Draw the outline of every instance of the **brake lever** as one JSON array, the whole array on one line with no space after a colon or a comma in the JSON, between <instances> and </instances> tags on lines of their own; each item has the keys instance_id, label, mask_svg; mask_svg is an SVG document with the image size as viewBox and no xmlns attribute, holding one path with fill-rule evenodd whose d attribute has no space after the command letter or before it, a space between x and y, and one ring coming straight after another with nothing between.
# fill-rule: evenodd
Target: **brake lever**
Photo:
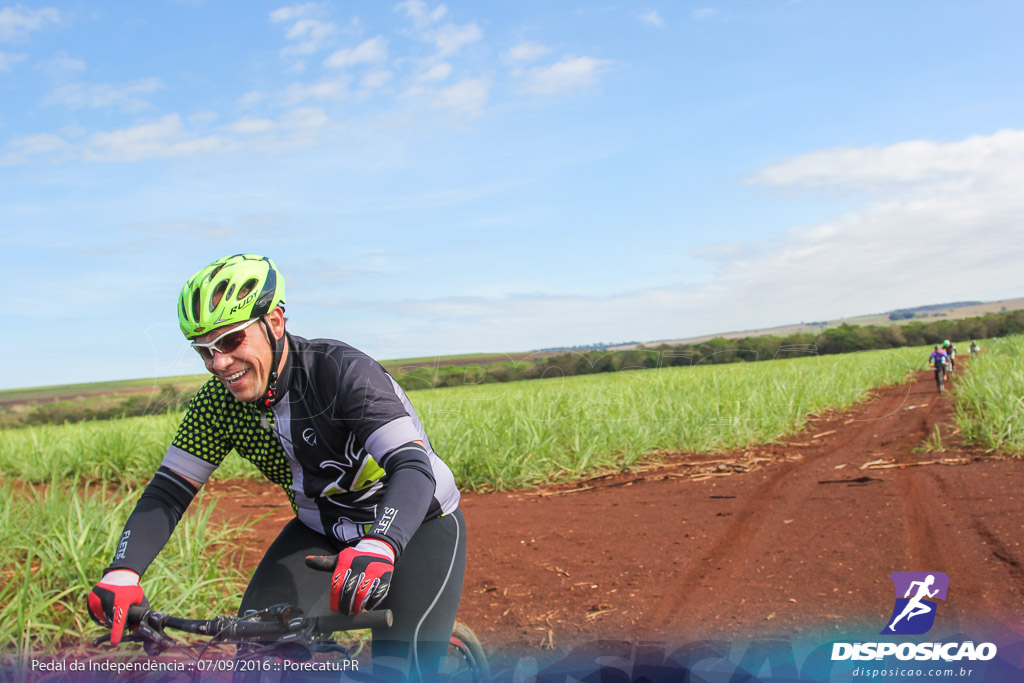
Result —
<instances>
[{"instance_id":1,"label":"brake lever","mask_svg":"<svg viewBox=\"0 0 1024 683\"><path fill-rule=\"evenodd\" d=\"M138 642L142 642L144 651L151 656L157 656L169 648L177 645L176 641L161 630L155 629L147 623L142 623L130 632L131 633L127 639Z\"/></svg>"},{"instance_id":2,"label":"brake lever","mask_svg":"<svg viewBox=\"0 0 1024 683\"><path fill-rule=\"evenodd\" d=\"M160 654L171 647L177 645L176 641L165 633L143 622L124 635L121 642L138 642L143 644L143 648L149 656L155 656ZM105 633L92 641L92 647L98 647L105 643L109 643L111 639L110 633Z\"/></svg>"}]
</instances>

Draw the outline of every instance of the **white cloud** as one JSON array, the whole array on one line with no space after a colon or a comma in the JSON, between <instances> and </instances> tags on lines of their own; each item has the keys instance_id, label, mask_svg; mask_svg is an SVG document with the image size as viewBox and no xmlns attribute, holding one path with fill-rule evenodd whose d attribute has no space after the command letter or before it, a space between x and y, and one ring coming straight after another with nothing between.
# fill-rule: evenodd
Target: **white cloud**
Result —
<instances>
[{"instance_id":1,"label":"white cloud","mask_svg":"<svg viewBox=\"0 0 1024 683\"><path fill-rule=\"evenodd\" d=\"M95 161L119 161L134 162L152 158L164 158L188 156L228 151L236 146L231 140L217 136L198 136L185 130L178 114L170 114L150 123L108 132L99 132L90 136L83 154L85 159Z\"/></svg>"},{"instance_id":2,"label":"white cloud","mask_svg":"<svg viewBox=\"0 0 1024 683\"><path fill-rule=\"evenodd\" d=\"M823 189L866 199L863 206L816 225L791 228L776 244L722 259L724 274L716 286L739 307L744 293L758 292L757 300L775 311L776 321L784 309L791 320L834 317L842 311L870 312L905 305L971 298L998 298L1005 292L1020 292L1019 265L1024 258L1019 216L1024 215L1024 199L1018 190L1024 174L1024 131L1009 130L954 142L911 141L883 147L846 148L818 151L777 164L753 174L753 182L794 191L819 192ZM787 296L807 310L801 312L784 303Z\"/></svg>"},{"instance_id":3,"label":"white cloud","mask_svg":"<svg viewBox=\"0 0 1024 683\"><path fill-rule=\"evenodd\" d=\"M437 51L437 57L443 57L457 53L465 47L482 39L482 29L474 22L462 25L450 21L440 25L441 20L447 15L447 8L443 4L430 11L423 0L407 0L396 5L395 10L403 13L411 20L418 39L433 45Z\"/></svg>"},{"instance_id":4,"label":"white cloud","mask_svg":"<svg viewBox=\"0 0 1024 683\"><path fill-rule=\"evenodd\" d=\"M254 135L268 132L274 129L275 125L272 120L265 118L252 118L246 117L230 124L225 127L229 132L241 135Z\"/></svg>"},{"instance_id":5,"label":"white cloud","mask_svg":"<svg viewBox=\"0 0 1024 683\"><path fill-rule=\"evenodd\" d=\"M421 0L406 0L395 5L395 10L402 12L413 21L415 27L420 28L439 22L447 13L446 5L442 4L432 10L428 10L427 4Z\"/></svg>"},{"instance_id":6,"label":"white cloud","mask_svg":"<svg viewBox=\"0 0 1024 683\"><path fill-rule=\"evenodd\" d=\"M280 53L282 57L302 57L309 56L328 46L337 29L333 23L314 19L300 19L288 30L285 37L294 42L282 48Z\"/></svg>"},{"instance_id":7,"label":"white cloud","mask_svg":"<svg viewBox=\"0 0 1024 683\"><path fill-rule=\"evenodd\" d=\"M267 97L266 93L259 91L250 91L239 97L238 105L242 107L251 107L260 103Z\"/></svg>"},{"instance_id":8,"label":"white cloud","mask_svg":"<svg viewBox=\"0 0 1024 683\"><path fill-rule=\"evenodd\" d=\"M367 40L353 48L346 48L336 51L325 60L324 66L331 68L343 68L360 64L373 64L385 61L388 55L387 41L381 35Z\"/></svg>"},{"instance_id":9,"label":"white cloud","mask_svg":"<svg viewBox=\"0 0 1024 683\"><path fill-rule=\"evenodd\" d=\"M466 116L474 117L481 114L489 97L490 87L490 80L482 77L464 80L442 89L437 94L434 100L434 105L443 108L450 109Z\"/></svg>"},{"instance_id":10,"label":"white cloud","mask_svg":"<svg viewBox=\"0 0 1024 683\"><path fill-rule=\"evenodd\" d=\"M61 14L59 10L52 8L31 9L20 5L0 9L0 42L12 42L25 40L31 32L39 30L48 24L58 24L61 20Z\"/></svg>"},{"instance_id":11,"label":"white cloud","mask_svg":"<svg viewBox=\"0 0 1024 683\"><path fill-rule=\"evenodd\" d=\"M115 162L137 162L153 159L200 156L229 153L247 149L294 148L315 144L323 139L322 132L330 130L330 119L322 108L315 107L296 107L286 111L277 119L261 117L244 117L220 127L218 134L202 135L185 125L178 114L170 114L146 123L116 130L88 133L76 127L63 137L49 134L31 136L13 140L0 152L0 165L5 166L28 163L48 154L55 162L78 158L86 161ZM211 123L218 117L202 112L189 117L189 122L204 125Z\"/></svg>"},{"instance_id":12,"label":"white cloud","mask_svg":"<svg viewBox=\"0 0 1024 683\"><path fill-rule=\"evenodd\" d=\"M928 188L941 193L976 189L979 182L996 183L1006 187L1020 182L1020 160L1024 155L1024 131L1004 130L989 136L974 136L959 142L941 143L924 140L909 141L884 147L840 148L817 151L762 169L751 178L754 182L778 187L795 186L845 192L890 194L911 187L918 191Z\"/></svg>"},{"instance_id":13,"label":"white cloud","mask_svg":"<svg viewBox=\"0 0 1024 683\"><path fill-rule=\"evenodd\" d=\"M643 24L659 28L664 27L665 23L663 19L656 9L652 9L637 16L637 19Z\"/></svg>"},{"instance_id":14,"label":"white cloud","mask_svg":"<svg viewBox=\"0 0 1024 683\"><path fill-rule=\"evenodd\" d=\"M311 132L325 127L331 120L322 109L313 107L301 107L289 111L280 120L281 126L285 129L294 132Z\"/></svg>"},{"instance_id":15,"label":"white cloud","mask_svg":"<svg viewBox=\"0 0 1024 683\"><path fill-rule=\"evenodd\" d=\"M84 61L71 56L66 53L61 53L56 55L52 58L43 62L39 65L42 70L52 77L58 79L65 78L73 74L79 73L85 70L86 66Z\"/></svg>"},{"instance_id":16,"label":"white cloud","mask_svg":"<svg viewBox=\"0 0 1024 683\"><path fill-rule=\"evenodd\" d=\"M319 11L319 7L316 3L311 2L307 3L299 4L279 8L270 12L270 18L272 22L277 23L287 22L311 16Z\"/></svg>"},{"instance_id":17,"label":"white cloud","mask_svg":"<svg viewBox=\"0 0 1024 683\"><path fill-rule=\"evenodd\" d=\"M393 80L394 73L388 70L378 70L367 73L361 80L360 87L366 90L376 90L383 87Z\"/></svg>"},{"instance_id":18,"label":"white cloud","mask_svg":"<svg viewBox=\"0 0 1024 683\"><path fill-rule=\"evenodd\" d=\"M557 94L589 87L596 85L600 71L611 63L607 60L603 60L589 57L566 57L552 65L530 69L523 73L521 86L525 91L538 94Z\"/></svg>"},{"instance_id":19,"label":"white cloud","mask_svg":"<svg viewBox=\"0 0 1024 683\"><path fill-rule=\"evenodd\" d=\"M474 23L459 26L453 23L448 23L438 28L432 35L432 40L437 48L440 57L457 53L464 47L481 40L483 31Z\"/></svg>"},{"instance_id":20,"label":"white cloud","mask_svg":"<svg viewBox=\"0 0 1024 683\"><path fill-rule=\"evenodd\" d=\"M298 104L310 100L338 100L348 96L348 86L351 80L347 75L340 78L326 80L313 83L296 83L289 86L285 93L285 104Z\"/></svg>"},{"instance_id":21,"label":"white cloud","mask_svg":"<svg viewBox=\"0 0 1024 683\"><path fill-rule=\"evenodd\" d=\"M23 61L26 57L24 54L17 54L0 52L0 72L11 69L16 63Z\"/></svg>"},{"instance_id":22,"label":"white cloud","mask_svg":"<svg viewBox=\"0 0 1024 683\"><path fill-rule=\"evenodd\" d=\"M202 111L190 115L188 118L189 123L203 125L211 124L219 120L220 116L217 112L209 111Z\"/></svg>"},{"instance_id":23,"label":"white cloud","mask_svg":"<svg viewBox=\"0 0 1024 683\"><path fill-rule=\"evenodd\" d=\"M693 19L699 21L708 19L718 14L718 10L713 8L700 8L694 10L692 14Z\"/></svg>"},{"instance_id":24,"label":"white cloud","mask_svg":"<svg viewBox=\"0 0 1024 683\"><path fill-rule=\"evenodd\" d=\"M147 78L123 84L97 84L71 83L58 86L44 98L44 105L62 105L73 109L92 108L115 108L131 112L139 111L151 105L145 96L154 93L164 86L158 78Z\"/></svg>"},{"instance_id":25,"label":"white cloud","mask_svg":"<svg viewBox=\"0 0 1024 683\"><path fill-rule=\"evenodd\" d=\"M507 62L518 63L532 62L544 56L550 52L550 48L540 43L530 41L517 44L504 53L503 57Z\"/></svg>"},{"instance_id":26,"label":"white cloud","mask_svg":"<svg viewBox=\"0 0 1024 683\"><path fill-rule=\"evenodd\" d=\"M280 50L280 56L290 62L290 70L294 72L302 72L305 68L304 59L330 46L339 30L335 24L322 18L326 11L320 4L311 2L282 7L272 11L269 16L272 22L286 25L285 39L290 42Z\"/></svg>"},{"instance_id":27,"label":"white cloud","mask_svg":"<svg viewBox=\"0 0 1024 683\"><path fill-rule=\"evenodd\" d=\"M415 80L419 83L424 83L444 81L451 75L453 68L452 64L447 62L442 62L433 65L428 69L417 76Z\"/></svg>"},{"instance_id":28,"label":"white cloud","mask_svg":"<svg viewBox=\"0 0 1024 683\"><path fill-rule=\"evenodd\" d=\"M0 157L0 165L13 165L23 163L35 157L58 152L68 152L72 149L70 143L58 136L50 134L39 134L11 140L6 149Z\"/></svg>"}]
</instances>

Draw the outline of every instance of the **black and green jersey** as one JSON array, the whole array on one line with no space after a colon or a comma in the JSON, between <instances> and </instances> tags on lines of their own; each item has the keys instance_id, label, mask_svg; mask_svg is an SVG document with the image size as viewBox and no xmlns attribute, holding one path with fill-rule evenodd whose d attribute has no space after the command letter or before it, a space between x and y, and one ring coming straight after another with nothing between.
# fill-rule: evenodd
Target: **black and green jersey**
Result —
<instances>
[{"instance_id":1,"label":"black and green jersey","mask_svg":"<svg viewBox=\"0 0 1024 683\"><path fill-rule=\"evenodd\" d=\"M433 486L426 515L418 519L403 519L400 505L388 511L389 529L380 534L400 550L422 521L456 510L460 498L451 470L434 452L416 412L401 387L374 359L346 344L332 340L308 340L288 334L289 353L277 385L279 398L270 410L237 401L217 378L210 379L194 397L162 464L185 477L204 483L232 450L253 463L267 478L285 490L300 521L314 530L348 543L366 535L380 512L378 506L389 484L388 469L396 449L415 440L424 443L430 474L422 478L424 487ZM409 492L419 498L425 492Z\"/></svg>"}]
</instances>

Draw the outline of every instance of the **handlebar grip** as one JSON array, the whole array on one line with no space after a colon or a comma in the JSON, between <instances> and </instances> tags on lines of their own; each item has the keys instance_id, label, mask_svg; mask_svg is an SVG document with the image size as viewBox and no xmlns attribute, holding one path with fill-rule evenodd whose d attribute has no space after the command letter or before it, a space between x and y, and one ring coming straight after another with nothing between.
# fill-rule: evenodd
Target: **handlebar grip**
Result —
<instances>
[{"instance_id":1,"label":"handlebar grip","mask_svg":"<svg viewBox=\"0 0 1024 683\"><path fill-rule=\"evenodd\" d=\"M367 611L354 616L339 614L324 615L317 617L317 629L324 633L354 629L377 628L384 628L391 627L394 622L393 614L390 609Z\"/></svg>"},{"instance_id":2,"label":"handlebar grip","mask_svg":"<svg viewBox=\"0 0 1024 683\"><path fill-rule=\"evenodd\" d=\"M139 605L132 605L128 608L126 623L129 625L136 625L142 622L146 614L151 611L150 609Z\"/></svg>"},{"instance_id":3,"label":"handlebar grip","mask_svg":"<svg viewBox=\"0 0 1024 683\"><path fill-rule=\"evenodd\" d=\"M305 564L311 568L323 571L333 572L336 566L337 556L307 556L305 559Z\"/></svg>"}]
</instances>

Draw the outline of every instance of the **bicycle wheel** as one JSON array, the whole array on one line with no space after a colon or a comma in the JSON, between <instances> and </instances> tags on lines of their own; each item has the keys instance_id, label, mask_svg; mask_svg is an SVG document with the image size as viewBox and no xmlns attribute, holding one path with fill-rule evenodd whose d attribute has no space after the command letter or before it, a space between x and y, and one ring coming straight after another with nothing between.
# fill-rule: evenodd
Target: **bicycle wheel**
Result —
<instances>
[{"instance_id":1,"label":"bicycle wheel","mask_svg":"<svg viewBox=\"0 0 1024 683\"><path fill-rule=\"evenodd\" d=\"M935 374L937 386L940 393L943 392L944 388L943 371L938 369Z\"/></svg>"},{"instance_id":2,"label":"bicycle wheel","mask_svg":"<svg viewBox=\"0 0 1024 683\"><path fill-rule=\"evenodd\" d=\"M451 636L447 655L444 665L443 673L446 680L455 682L462 681L470 681L485 683L490 680L490 672L486 656L478 639L468 626L460 622L456 622Z\"/></svg>"}]
</instances>

